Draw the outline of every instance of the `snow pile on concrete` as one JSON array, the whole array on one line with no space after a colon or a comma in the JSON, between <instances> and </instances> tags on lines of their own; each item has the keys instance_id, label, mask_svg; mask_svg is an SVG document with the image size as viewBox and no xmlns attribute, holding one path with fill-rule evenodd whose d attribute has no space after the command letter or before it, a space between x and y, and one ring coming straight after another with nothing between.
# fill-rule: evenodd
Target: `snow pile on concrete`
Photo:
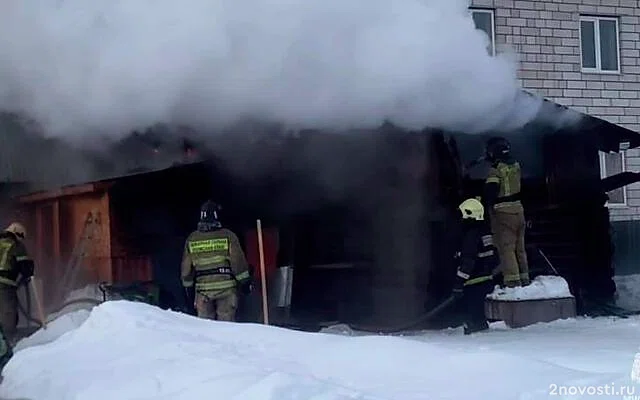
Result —
<instances>
[{"instance_id":1,"label":"snow pile on concrete","mask_svg":"<svg viewBox=\"0 0 640 400\"><path fill-rule=\"evenodd\" d=\"M615 276L614 279L617 288L616 299L616 305L625 309L633 311L640 310L640 273L631 275Z\"/></svg>"},{"instance_id":2,"label":"snow pile on concrete","mask_svg":"<svg viewBox=\"0 0 640 400\"><path fill-rule=\"evenodd\" d=\"M502 288L496 287L492 293L486 296L493 300L513 301L518 300L528 300L541 299L560 298L573 297L569 289L567 281L563 278L559 276L538 276L532 281L530 285L524 287L508 288Z\"/></svg>"},{"instance_id":3,"label":"snow pile on concrete","mask_svg":"<svg viewBox=\"0 0 640 400\"><path fill-rule=\"evenodd\" d=\"M307 333L253 324L239 324L209 321L135 302L111 301L96 307L84 323L50 343L19 351L6 367L0 397L27 397L33 400L69 399L82 400L174 399L321 400L412 400L465 398L503 400L518 398L549 399L553 385L613 385L617 390L630 383L630 373L640 337L639 318L615 321L611 319L579 319L548 324L523 331L493 329L483 334L466 337L459 330L449 330L411 339L385 336L348 337L339 335Z\"/></svg>"}]
</instances>

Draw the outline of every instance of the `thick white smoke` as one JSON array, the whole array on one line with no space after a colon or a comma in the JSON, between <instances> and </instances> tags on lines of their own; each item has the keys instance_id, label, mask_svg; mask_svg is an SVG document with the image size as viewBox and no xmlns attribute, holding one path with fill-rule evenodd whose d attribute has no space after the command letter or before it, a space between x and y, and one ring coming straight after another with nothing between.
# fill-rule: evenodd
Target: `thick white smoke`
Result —
<instances>
[{"instance_id":1,"label":"thick white smoke","mask_svg":"<svg viewBox=\"0 0 640 400\"><path fill-rule=\"evenodd\" d=\"M81 134L96 130L121 132L158 122L202 124L219 126L249 117L320 128L371 127L386 121L408 128L440 127L476 131L525 123L538 112L539 101L517 97L516 60L509 56L488 56L486 34L474 28L466 0L188 0L4 0L0 11L0 108L25 111L57 135Z\"/></svg>"}]
</instances>

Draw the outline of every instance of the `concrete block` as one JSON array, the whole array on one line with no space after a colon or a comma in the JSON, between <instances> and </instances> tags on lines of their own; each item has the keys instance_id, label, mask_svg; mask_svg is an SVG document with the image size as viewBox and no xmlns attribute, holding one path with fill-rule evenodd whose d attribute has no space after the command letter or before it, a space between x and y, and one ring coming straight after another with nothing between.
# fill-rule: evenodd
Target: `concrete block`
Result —
<instances>
[{"instance_id":1,"label":"concrete block","mask_svg":"<svg viewBox=\"0 0 640 400\"><path fill-rule=\"evenodd\" d=\"M522 18L514 18L511 17L507 18L507 25L512 26L526 27L526 19Z\"/></svg>"},{"instance_id":2,"label":"concrete block","mask_svg":"<svg viewBox=\"0 0 640 400\"><path fill-rule=\"evenodd\" d=\"M579 5L578 9L580 13L596 13L597 11L596 6L594 5L581 5L583 4Z\"/></svg>"},{"instance_id":3,"label":"concrete block","mask_svg":"<svg viewBox=\"0 0 640 400\"><path fill-rule=\"evenodd\" d=\"M602 90L601 93L601 97L604 98L620 98L620 92L615 90Z\"/></svg>"},{"instance_id":4,"label":"concrete block","mask_svg":"<svg viewBox=\"0 0 640 400\"><path fill-rule=\"evenodd\" d=\"M473 0L471 5L475 7L494 7L494 1L492 0Z\"/></svg>"},{"instance_id":5,"label":"concrete block","mask_svg":"<svg viewBox=\"0 0 640 400\"><path fill-rule=\"evenodd\" d=\"M628 99L612 99L610 104L593 104L596 105L601 105L608 106L610 105L616 107L630 107L630 100ZM603 103L607 101L609 99L600 99L598 100L603 100Z\"/></svg>"},{"instance_id":6,"label":"concrete block","mask_svg":"<svg viewBox=\"0 0 640 400\"><path fill-rule=\"evenodd\" d=\"M622 7L626 7L637 8L638 6L638 0L620 0L620 6Z\"/></svg>"},{"instance_id":7,"label":"concrete block","mask_svg":"<svg viewBox=\"0 0 640 400\"><path fill-rule=\"evenodd\" d=\"M494 3L496 8L502 7L509 8L514 8L514 0L495 0L495 2Z\"/></svg>"},{"instance_id":8,"label":"concrete block","mask_svg":"<svg viewBox=\"0 0 640 400\"><path fill-rule=\"evenodd\" d=\"M605 14L611 15L615 14L616 10L615 7L609 6L597 6L596 10L598 11L596 12L602 14L607 15Z\"/></svg>"},{"instance_id":9,"label":"concrete block","mask_svg":"<svg viewBox=\"0 0 640 400\"><path fill-rule=\"evenodd\" d=\"M535 9L534 2L532 1L520 1L516 0L514 3L515 8L522 9L526 9L533 10Z\"/></svg>"},{"instance_id":10,"label":"concrete block","mask_svg":"<svg viewBox=\"0 0 640 400\"><path fill-rule=\"evenodd\" d=\"M575 298L571 297L564 298L541 299L527 300L501 300L487 299L485 302L485 313L488 319L504 321L506 325L512 328L517 328L526 326L541 322L549 322L560 319L572 318L576 316L576 309Z\"/></svg>"},{"instance_id":11,"label":"concrete block","mask_svg":"<svg viewBox=\"0 0 640 400\"><path fill-rule=\"evenodd\" d=\"M566 12L573 13L578 11L578 4L559 4L558 6L558 10L561 12Z\"/></svg>"},{"instance_id":12,"label":"concrete block","mask_svg":"<svg viewBox=\"0 0 640 400\"><path fill-rule=\"evenodd\" d=\"M567 29L553 29L553 35L558 38L571 38L571 30ZM562 42L560 39L559 43L562 44ZM575 44L570 45L573 46L575 46Z\"/></svg>"},{"instance_id":13,"label":"concrete block","mask_svg":"<svg viewBox=\"0 0 640 400\"><path fill-rule=\"evenodd\" d=\"M533 10L521 10L520 13L519 12L521 18L532 19L538 19L539 17L539 11Z\"/></svg>"},{"instance_id":14,"label":"concrete block","mask_svg":"<svg viewBox=\"0 0 640 400\"><path fill-rule=\"evenodd\" d=\"M559 276L537 276L527 287L507 288L496 287L492 293L488 294L485 303L485 314L489 320L502 320L510 327L516 328L542 322L548 322L558 319L576 317L575 299L571 293L566 280Z\"/></svg>"},{"instance_id":15,"label":"concrete block","mask_svg":"<svg viewBox=\"0 0 640 400\"><path fill-rule=\"evenodd\" d=\"M637 91L633 91L623 90L625 91L620 91L620 98L625 99L633 99L638 98L638 93Z\"/></svg>"}]
</instances>

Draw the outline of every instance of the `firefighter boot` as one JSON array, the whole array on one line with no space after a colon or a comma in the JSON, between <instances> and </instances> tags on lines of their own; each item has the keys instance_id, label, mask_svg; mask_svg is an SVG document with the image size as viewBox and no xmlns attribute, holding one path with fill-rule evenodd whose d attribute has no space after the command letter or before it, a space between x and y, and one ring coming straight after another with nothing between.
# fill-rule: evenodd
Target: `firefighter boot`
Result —
<instances>
[{"instance_id":1,"label":"firefighter boot","mask_svg":"<svg viewBox=\"0 0 640 400\"><path fill-rule=\"evenodd\" d=\"M474 333L487 330L489 329L489 325L487 321L486 320L479 323L473 323L469 324L465 323L464 328L464 335L468 335Z\"/></svg>"}]
</instances>

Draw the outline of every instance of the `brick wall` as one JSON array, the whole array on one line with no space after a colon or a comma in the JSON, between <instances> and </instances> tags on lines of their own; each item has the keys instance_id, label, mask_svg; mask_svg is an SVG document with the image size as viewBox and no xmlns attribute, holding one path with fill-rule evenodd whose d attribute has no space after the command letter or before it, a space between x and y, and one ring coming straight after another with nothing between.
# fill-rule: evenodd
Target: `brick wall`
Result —
<instances>
[{"instance_id":1,"label":"brick wall","mask_svg":"<svg viewBox=\"0 0 640 400\"><path fill-rule=\"evenodd\" d=\"M519 77L524 87L556 102L636 131L640 131L640 5L638 0L543 0L529 1L507 0L472 0L472 6L495 9L495 35L497 52L511 46L520 56L520 66ZM581 61L579 27L579 18L581 14L601 16L618 17L621 74L581 73ZM611 207L612 220L640 219L640 184L627 186L627 207ZM640 150L626 151L626 170L640 171Z\"/></svg>"}]
</instances>

